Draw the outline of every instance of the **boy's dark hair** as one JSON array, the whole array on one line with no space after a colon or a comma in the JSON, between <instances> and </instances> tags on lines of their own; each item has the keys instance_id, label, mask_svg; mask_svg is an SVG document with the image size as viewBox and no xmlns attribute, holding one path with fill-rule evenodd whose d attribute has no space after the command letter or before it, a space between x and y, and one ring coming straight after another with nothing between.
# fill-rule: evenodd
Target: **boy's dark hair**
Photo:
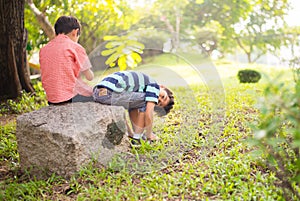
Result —
<instances>
[{"instance_id":1,"label":"boy's dark hair","mask_svg":"<svg viewBox=\"0 0 300 201\"><path fill-rule=\"evenodd\" d=\"M77 35L80 35L81 25L77 18L76 18L72 16L62 16L58 18L54 26L55 31L56 35L61 34L67 34L71 32L71 31L75 29L79 29Z\"/></svg>"},{"instance_id":2,"label":"boy's dark hair","mask_svg":"<svg viewBox=\"0 0 300 201\"><path fill-rule=\"evenodd\" d=\"M173 92L167 88L164 88L167 93L168 97L169 95L169 99L170 99L168 104L164 107L163 108L158 106L155 106L154 111L155 109L155 111L158 115L159 116L163 116L169 113L173 107L174 103L175 105L174 99Z\"/></svg>"}]
</instances>

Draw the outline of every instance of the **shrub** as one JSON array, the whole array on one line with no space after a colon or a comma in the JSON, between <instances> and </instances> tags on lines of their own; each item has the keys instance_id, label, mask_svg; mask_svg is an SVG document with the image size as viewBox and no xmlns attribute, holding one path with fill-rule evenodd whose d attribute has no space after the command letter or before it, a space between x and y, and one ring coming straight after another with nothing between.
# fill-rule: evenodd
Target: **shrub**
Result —
<instances>
[{"instance_id":1,"label":"shrub","mask_svg":"<svg viewBox=\"0 0 300 201\"><path fill-rule=\"evenodd\" d=\"M299 79L300 81L300 57L295 57L289 61L289 65L291 68L293 72L294 80L296 83Z\"/></svg>"},{"instance_id":2,"label":"shrub","mask_svg":"<svg viewBox=\"0 0 300 201\"><path fill-rule=\"evenodd\" d=\"M294 89L282 83L276 83L276 81L270 84L265 90L264 97L259 104L261 113L259 125L257 126L252 143L257 147L257 154L269 170L275 173L276 177L282 182L277 183L282 187L286 200L300 199L299 189L300 179L300 98L300 79L295 83L295 87Z\"/></svg>"},{"instance_id":3,"label":"shrub","mask_svg":"<svg viewBox=\"0 0 300 201\"><path fill-rule=\"evenodd\" d=\"M6 113L9 114L19 114L27 112L30 112L34 110L40 109L41 107L45 107L47 104L46 95L40 81L35 82L37 83L33 83L33 88L34 86L35 92L33 93L27 93L24 91L22 91L22 95L16 99L15 100L9 99L5 102L0 104L0 112L4 114Z\"/></svg>"},{"instance_id":4,"label":"shrub","mask_svg":"<svg viewBox=\"0 0 300 201\"><path fill-rule=\"evenodd\" d=\"M244 70L240 70L237 75L240 82L241 83L256 83L260 80L261 76L262 75L258 72L254 70L246 69Z\"/></svg>"}]
</instances>

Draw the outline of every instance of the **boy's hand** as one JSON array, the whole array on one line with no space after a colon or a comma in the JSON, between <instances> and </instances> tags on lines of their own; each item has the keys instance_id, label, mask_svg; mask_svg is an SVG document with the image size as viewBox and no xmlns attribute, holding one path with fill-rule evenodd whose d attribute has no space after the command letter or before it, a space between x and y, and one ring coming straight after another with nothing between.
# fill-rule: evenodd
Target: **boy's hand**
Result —
<instances>
[{"instance_id":1,"label":"boy's hand","mask_svg":"<svg viewBox=\"0 0 300 201\"><path fill-rule=\"evenodd\" d=\"M156 141L161 139L156 135L154 133L150 133L152 134L146 139L150 141Z\"/></svg>"}]
</instances>

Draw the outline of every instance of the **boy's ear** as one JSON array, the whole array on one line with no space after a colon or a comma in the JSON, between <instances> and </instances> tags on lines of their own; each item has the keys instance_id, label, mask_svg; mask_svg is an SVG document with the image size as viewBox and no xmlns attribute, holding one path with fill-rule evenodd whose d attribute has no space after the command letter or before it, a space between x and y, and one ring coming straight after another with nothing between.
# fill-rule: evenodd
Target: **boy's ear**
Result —
<instances>
[{"instance_id":1,"label":"boy's ear","mask_svg":"<svg viewBox=\"0 0 300 201\"><path fill-rule=\"evenodd\" d=\"M73 29L72 31L72 35L75 36L77 36L78 29Z\"/></svg>"},{"instance_id":2,"label":"boy's ear","mask_svg":"<svg viewBox=\"0 0 300 201\"><path fill-rule=\"evenodd\" d=\"M76 35L79 36L80 36L81 33L79 28L77 28L76 31Z\"/></svg>"}]
</instances>

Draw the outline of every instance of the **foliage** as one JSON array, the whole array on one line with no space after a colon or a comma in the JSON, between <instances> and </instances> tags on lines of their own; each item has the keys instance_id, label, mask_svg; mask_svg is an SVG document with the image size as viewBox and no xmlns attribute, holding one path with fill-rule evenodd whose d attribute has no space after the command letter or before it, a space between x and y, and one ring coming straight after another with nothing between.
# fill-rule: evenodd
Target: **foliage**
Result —
<instances>
[{"instance_id":1,"label":"foliage","mask_svg":"<svg viewBox=\"0 0 300 201\"><path fill-rule=\"evenodd\" d=\"M257 155L261 157L267 168L274 172L277 178L281 181L278 185L284 189L284 193L286 200L293 200L292 197L295 196L300 199L299 189L300 177L300 154L299 150L300 146L300 98L300 80L298 80L294 86L294 89L291 90L291 86L285 84L281 82L272 81L264 92L264 98L262 99L259 107L261 112L259 125L256 127L256 131L252 143L258 148Z\"/></svg>"},{"instance_id":2,"label":"foliage","mask_svg":"<svg viewBox=\"0 0 300 201\"><path fill-rule=\"evenodd\" d=\"M212 20L212 21L206 24L206 26L202 27L195 26L194 28L193 35L195 35L195 36L197 43L201 45L202 50L203 50L209 55L211 55L213 51L218 50L220 45L219 43L220 38L222 38L222 33L224 30L222 26L221 26L219 22L215 21Z\"/></svg>"},{"instance_id":3,"label":"foliage","mask_svg":"<svg viewBox=\"0 0 300 201\"><path fill-rule=\"evenodd\" d=\"M284 34L285 35L284 45L288 50L290 54L287 54L288 59L283 57L283 59L288 60L293 60L291 61L290 61L292 66L293 66L298 63L299 64L299 51L296 49L299 47L300 43L299 37L300 33L300 26L297 26L293 27L285 27ZM297 61L298 58L298 62Z\"/></svg>"},{"instance_id":4,"label":"foliage","mask_svg":"<svg viewBox=\"0 0 300 201\"><path fill-rule=\"evenodd\" d=\"M6 162L10 164L11 166L15 166L18 162L18 157L19 157L17 149L16 139L15 132L15 125L14 123L10 123L2 127L0 127L0 140L1 138L0 145L0 164L4 162Z\"/></svg>"},{"instance_id":5,"label":"foliage","mask_svg":"<svg viewBox=\"0 0 300 201\"><path fill-rule=\"evenodd\" d=\"M261 74L258 72L254 70L249 69L246 69L238 71L238 75L237 75L240 82L241 83L254 83L258 82L261 78Z\"/></svg>"},{"instance_id":6,"label":"foliage","mask_svg":"<svg viewBox=\"0 0 300 201\"><path fill-rule=\"evenodd\" d=\"M214 43L217 45L211 46L224 54L229 53L238 48L244 52L247 55L249 64L250 63L254 62L267 52L275 53L285 42L285 40L288 36L283 28L284 26L284 17L288 11L288 7L287 0L268 0L264 1L258 0L233 0L222 1L218 0L206 0L201 2L193 1L186 7L186 15L189 21L191 28L194 37L199 38L199 34L203 34L199 28L198 28L199 32L194 32L194 27L206 27L215 21L220 24L215 31ZM212 38L207 38L207 42L212 41ZM204 37L200 37L205 45Z\"/></svg>"},{"instance_id":7,"label":"foliage","mask_svg":"<svg viewBox=\"0 0 300 201\"><path fill-rule=\"evenodd\" d=\"M4 103L1 103L1 113L15 114L19 114L27 112L32 112L30 111L36 110L47 105L46 96L41 83L42 82L38 81L37 82L33 84L35 91L34 93L27 93L23 91L21 96L15 100L9 99Z\"/></svg>"},{"instance_id":8,"label":"foliage","mask_svg":"<svg viewBox=\"0 0 300 201\"><path fill-rule=\"evenodd\" d=\"M127 67L133 68L137 66L142 60L141 56L139 55L143 53L144 46L143 44L138 42L136 39L129 36L105 36L104 39L106 41L110 41L104 46L108 49L101 51L102 56L109 56L105 63L106 64L112 67L113 67L117 64L119 66L120 70L126 70Z\"/></svg>"},{"instance_id":9,"label":"foliage","mask_svg":"<svg viewBox=\"0 0 300 201\"><path fill-rule=\"evenodd\" d=\"M137 200L280 200L284 199L282 190L278 186L281 181L276 177L275 173L260 162L255 160L249 155L250 147L245 145L244 141L252 132L248 122L256 122L258 118L258 113L255 107L257 97L259 97L264 86L262 83L252 84L236 85L236 79L231 76L231 80L224 82L226 93L226 107L214 112L210 94L203 85L196 85L188 87L179 87L173 88L176 99L175 109L164 119L156 118L154 130L162 140L151 144L144 143L139 147L132 148L132 160L126 160L119 158L112 162L107 169L98 168L92 163L85 167L68 181L54 175L45 180L38 180L28 177L26 173L19 173L18 165L14 165L7 171L2 171L3 178L0 182L0 200L7 200ZM15 127L4 125L5 132L10 135L10 149L2 136L0 140L3 150L17 151L14 137ZM17 161L19 157L15 154L3 154L3 158L8 161ZM236 75L236 69L234 65L233 71L228 74ZM218 70L225 70L223 66Z\"/></svg>"},{"instance_id":10,"label":"foliage","mask_svg":"<svg viewBox=\"0 0 300 201\"><path fill-rule=\"evenodd\" d=\"M254 4L249 16L246 21L240 22L235 26L235 33L233 37L236 41L238 45L244 52L248 57L248 61L249 63L257 61L260 57L268 52L276 53L284 43L284 38L286 37L284 34L284 17L287 11L288 5L287 0L271 0L265 1L257 0Z\"/></svg>"},{"instance_id":11,"label":"foliage","mask_svg":"<svg viewBox=\"0 0 300 201\"><path fill-rule=\"evenodd\" d=\"M214 40L216 50L221 51L223 54L231 51L235 49L237 45L234 39L235 31L233 26L241 21L245 21L247 17L252 8L249 0L236 1L232 1L226 0L227 1L215 0L204 0L202 1L192 1L186 8L186 15L189 21L191 28L196 27L195 31L199 30L199 34L198 32L193 33L194 37L198 38L200 37L204 39L203 36L201 37L202 28L214 28L214 30L210 29L211 32L213 32L215 37ZM201 43L207 43L212 40L208 37L208 41L202 40ZM209 51L213 51L213 49Z\"/></svg>"},{"instance_id":12,"label":"foliage","mask_svg":"<svg viewBox=\"0 0 300 201\"><path fill-rule=\"evenodd\" d=\"M289 61L290 66L292 69L294 77L294 81L297 82L300 80L300 55L299 57L295 57Z\"/></svg>"},{"instance_id":13,"label":"foliage","mask_svg":"<svg viewBox=\"0 0 300 201\"><path fill-rule=\"evenodd\" d=\"M129 28L138 18L135 11L131 9L125 1L115 1L103 0L105 1L91 0L88 1L84 0L44 0L42 1L34 0L36 7L43 12L53 26L59 16L64 15L72 15L78 18L82 26L82 33L79 40L80 44L85 47L88 53L90 52L102 43L105 35L115 34L129 29ZM35 50L39 49L43 44L47 43L48 40L41 29L36 29L40 26L32 12L26 6L25 13L25 26L28 31L28 41L32 49Z\"/></svg>"},{"instance_id":14,"label":"foliage","mask_svg":"<svg viewBox=\"0 0 300 201\"><path fill-rule=\"evenodd\" d=\"M204 0L184 1L180 0L172 1L162 1L158 0L140 7L124 1L69 0L46 0L40 1L34 0L36 6L45 13L52 25L58 17L63 14L68 15L75 15L81 21L83 28L83 33L80 38L80 43L86 48L88 53L92 52L98 46L102 43L104 35L116 35L129 30L136 30L139 28L153 28L167 30L172 43L173 51L180 46L181 41L180 37L186 35L190 38L194 38L203 48L210 55L212 51L217 50L223 54L229 53L238 48L246 54L249 62L254 62L267 52L276 53L281 46L297 42L295 37L296 29L290 29L287 33L283 18L287 13L289 8L286 0L269 0L265 1L257 0ZM29 32L29 45L34 51L48 41L39 29L37 31L38 24L31 11L27 8L25 10L25 25Z\"/></svg>"}]
</instances>

